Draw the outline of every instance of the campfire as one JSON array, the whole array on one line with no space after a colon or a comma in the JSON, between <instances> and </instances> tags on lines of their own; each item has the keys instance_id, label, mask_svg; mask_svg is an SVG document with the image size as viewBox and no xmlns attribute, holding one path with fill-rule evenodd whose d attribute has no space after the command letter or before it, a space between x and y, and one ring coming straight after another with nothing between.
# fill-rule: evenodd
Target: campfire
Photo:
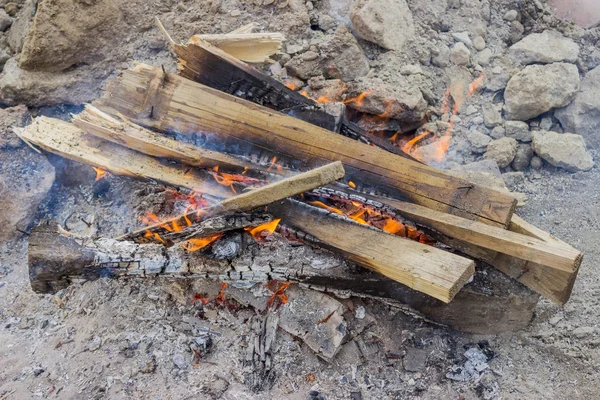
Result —
<instances>
[{"instance_id":1,"label":"campfire","mask_svg":"<svg viewBox=\"0 0 600 400\"><path fill-rule=\"evenodd\" d=\"M220 43L217 37L194 37L186 46L175 43L160 25L179 61L179 74L168 74L162 67L139 64L111 81L102 97L67 121L38 116L31 125L17 130L18 136L32 146L93 167L98 182L119 175L165 183L175 212L163 216L149 211L140 218L141 228L114 238L76 237L51 221L31 231L29 255L30 278L34 291L51 294L75 281L132 275L211 279L222 282L221 303L226 285L238 282L284 282L272 294L269 304L286 303L285 289L293 282L405 302L440 321L452 324L459 320L461 307L473 307L473 300L458 294L473 276L476 260L492 266L560 305L568 301L582 258L582 253L514 215L516 201L511 195L448 174L435 168L449 149L455 118L465 98L477 92L484 78L483 74L471 82L453 84L446 92L439 114L450 116L433 132L427 119L401 127L390 119L390 103L382 114L368 114L357 110L369 97L372 91L350 94L344 88L329 96L311 97L311 93L296 90L294 83L277 81L237 59L251 56L237 53L236 41L228 37L229 53L207 42ZM270 266L261 272L237 266L249 240L265 243L281 240L298 241L336 254L373 272L368 281L334 268L295 269L287 266ZM228 262L228 272L197 272L217 260ZM281 40L262 35L259 40ZM327 325L332 313L320 321ZM258 40L243 35L238 40ZM200 294L194 301L208 301Z\"/></svg>"}]
</instances>

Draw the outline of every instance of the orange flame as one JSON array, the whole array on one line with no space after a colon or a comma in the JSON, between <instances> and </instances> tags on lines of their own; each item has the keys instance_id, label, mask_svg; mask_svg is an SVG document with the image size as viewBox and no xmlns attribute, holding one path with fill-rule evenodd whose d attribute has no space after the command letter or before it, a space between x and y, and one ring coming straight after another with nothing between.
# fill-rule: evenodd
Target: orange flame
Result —
<instances>
[{"instance_id":1,"label":"orange flame","mask_svg":"<svg viewBox=\"0 0 600 400\"><path fill-rule=\"evenodd\" d=\"M357 96L349 98L343 101L344 104L353 104L358 107L362 107L364 103L364 101L367 95L371 94L374 90L370 90L361 93Z\"/></svg>"},{"instance_id":2,"label":"orange flame","mask_svg":"<svg viewBox=\"0 0 600 400\"><path fill-rule=\"evenodd\" d=\"M204 248L218 239L222 236L222 232L214 235L202 238L193 238L183 242L183 246L186 250L190 252L194 252L200 250Z\"/></svg>"},{"instance_id":3,"label":"orange flame","mask_svg":"<svg viewBox=\"0 0 600 400\"><path fill-rule=\"evenodd\" d=\"M96 182L106 177L107 177L108 173L104 170L97 167L92 167L95 171L96 172L96 176L95 180Z\"/></svg>"},{"instance_id":4,"label":"orange flame","mask_svg":"<svg viewBox=\"0 0 600 400\"><path fill-rule=\"evenodd\" d=\"M242 174L232 174L221 172L219 172L219 166L215 166L210 173L216 181L218 183L225 186L230 187L234 194L238 194L234 187L234 183L242 183L249 186L254 185L260 184L262 182L255 178L249 177Z\"/></svg>"},{"instance_id":5,"label":"orange flame","mask_svg":"<svg viewBox=\"0 0 600 400\"><path fill-rule=\"evenodd\" d=\"M308 201L307 203L315 206L321 208L325 209L329 211L340 215L344 215L344 214L341 210L327 205L320 201Z\"/></svg>"},{"instance_id":6,"label":"orange flame","mask_svg":"<svg viewBox=\"0 0 600 400\"><path fill-rule=\"evenodd\" d=\"M216 299L215 300L218 305L221 305L225 300L225 290L227 287L228 286L227 283L223 282L221 285L221 287L218 295Z\"/></svg>"},{"instance_id":7,"label":"orange flame","mask_svg":"<svg viewBox=\"0 0 600 400\"><path fill-rule=\"evenodd\" d=\"M292 90L296 90L296 85L292 82L285 82L285 86Z\"/></svg>"},{"instance_id":8,"label":"orange flame","mask_svg":"<svg viewBox=\"0 0 600 400\"><path fill-rule=\"evenodd\" d=\"M412 149L417 143L430 134L430 132L426 131L415 137L406 143L402 146L402 151L403 151L408 154L410 154Z\"/></svg>"},{"instance_id":9,"label":"orange flame","mask_svg":"<svg viewBox=\"0 0 600 400\"><path fill-rule=\"evenodd\" d=\"M276 299L280 300L280 304L286 304L289 298L285 292L285 290L293 283L289 282L283 282L279 287L279 288L274 291L267 302L267 309L270 309L274 304Z\"/></svg>"},{"instance_id":10,"label":"orange flame","mask_svg":"<svg viewBox=\"0 0 600 400\"><path fill-rule=\"evenodd\" d=\"M281 221L281 219L275 219L271 221L253 228L245 228L245 230L251 234L255 239L260 239L264 237L263 232L267 232L267 236L272 235Z\"/></svg>"},{"instance_id":11,"label":"orange flame","mask_svg":"<svg viewBox=\"0 0 600 400\"><path fill-rule=\"evenodd\" d=\"M209 300L208 298L204 297L198 293L195 293L194 298L193 297L192 303L196 303L197 301L201 301L204 305L208 304Z\"/></svg>"}]
</instances>

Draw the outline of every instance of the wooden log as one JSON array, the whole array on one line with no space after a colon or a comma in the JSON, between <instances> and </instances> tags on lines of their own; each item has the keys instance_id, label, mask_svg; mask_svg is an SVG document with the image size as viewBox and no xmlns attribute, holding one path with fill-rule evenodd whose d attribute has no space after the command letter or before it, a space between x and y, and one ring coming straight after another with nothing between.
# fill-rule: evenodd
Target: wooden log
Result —
<instances>
[{"instance_id":1,"label":"wooden log","mask_svg":"<svg viewBox=\"0 0 600 400\"><path fill-rule=\"evenodd\" d=\"M66 287L73 282L123 276L148 277L163 277L169 279L202 279L231 282L248 287L273 280L297 282L317 290L404 303L424 313L435 321L466 332L489 334L518 330L526 327L532 318L538 296L527 289L492 270L476 275L475 280L458 293L453 302L447 304L411 289L379 274L339 262L333 255L291 245L283 240L279 239L277 252L258 247L256 255L262 262L257 263L233 260L225 263L205 257L197 253L190 253L177 246L166 249L162 246L153 244L144 245L107 239L79 239L61 234L56 222L32 228L29 240L29 269L31 286L37 293L53 293ZM191 301L194 292L186 294ZM271 256L273 261L264 262Z\"/></svg>"},{"instance_id":2,"label":"wooden log","mask_svg":"<svg viewBox=\"0 0 600 400\"><path fill-rule=\"evenodd\" d=\"M445 235L482 248L494 251L559 270L571 273L578 270L584 254L569 246L555 245L538 238L485 224L433 210L418 205L390 199L382 199L383 203L392 207L404 217L421 226L433 229Z\"/></svg>"},{"instance_id":3,"label":"wooden log","mask_svg":"<svg viewBox=\"0 0 600 400\"><path fill-rule=\"evenodd\" d=\"M193 42L186 45L176 44L167 32L161 23L157 18L157 24L179 57L179 69L182 76L213 88L256 103L269 107L294 117L362 142L376 146L403 157L414 160L414 158L386 140L370 134L356 124L347 120L344 116L338 121L338 113L332 113L331 103L319 104L311 99L301 95L275 79L247 65L234 56L214 46L198 37Z\"/></svg>"},{"instance_id":4,"label":"wooden log","mask_svg":"<svg viewBox=\"0 0 600 400\"><path fill-rule=\"evenodd\" d=\"M229 213L250 211L316 188L330 183L342 178L344 174L344 169L341 162L336 162L292 176L247 192L231 197L211 206L204 208L200 211L194 211L181 215L160 223L126 235L119 239L124 240L139 240L144 238L147 232L158 233L161 237L167 233L173 225L188 227L193 229L193 223L206 218Z\"/></svg>"},{"instance_id":5,"label":"wooden log","mask_svg":"<svg viewBox=\"0 0 600 400\"><path fill-rule=\"evenodd\" d=\"M73 124L85 132L100 138L155 157L163 157L179 161L187 165L205 168L211 168L217 166L221 168L241 170L248 169L261 169L260 166L223 153L205 149L200 147L174 140L164 135L153 132L123 119L118 120L90 105L86 105L85 109L73 118Z\"/></svg>"},{"instance_id":6,"label":"wooden log","mask_svg":"<svg viewBox=\"0 0 600 400\"><path fill-rule=\"evenodd\" d=\"M379 251L375 252L367 248L356 247L352 248L340 247L339 232L333 228L329 233L329 237L321 233L322 225L327 225L332 217L322 214L318 209L305 207L290 201L286 206L292 215L302 213L308 215L315 212L321 223L305 226L308 235L318 234L323 245L329 249L353 258L358 264L380 272L395 279L401 279L404 284L422 290L448 303L473 272L473 261L429 247L424 251L417 242L389 235L379 231L365 229L357 225L342 225L343 229L354 229L365 230L361 237L371 243L387 243L391 248L379 247ZM177 186L188 184L194 189L213 188L207 176L203 181L200 175L193 180L181 179L178 167L161 168L160 175L153 171L155 161L151 157L126 149L128 153L124 153L111 143L101 143L98 147L107 146L108 154L102 154L99 149L86 143L83 133L74 125L58 120L42 117L20 132L22 136L34 144L52 152L80 161L103 167L118 174L122 172L141 178L151 175L168 184L171 176ZM419 269L421 265L412 264L408 259L405 263L401 261L410 250L421 256L420 260L428 265L429 261L424 257L425 251L433 251L433 265L439 267L441 276L446 276L444 280L434 281L430 287L424 281L429 277L422 277ZM220 205L220 208L231 207L236 210L242 210L251 207L255 208L254 197L251 191ZM319 185L339 176L339 168L333 167L338 172L296 182L287 180L286 187L291 187L295 190L302 185ZM209 194L223 198L231 197L232 193L223 186L214 188ZM263 193L264 198L269 198L268 204L281 195L280 189L275 190L272 186ZM410 259L416 261L416 256ZM328 239L333 243L327 244ZM164 228L164 223L159 224Z\"/></svg>"},{"instance_id":7,"label":"wooden log","mask_svg":"<svg viewBox=\"0 0 600 400\"><path fill-rule=\"evenodd\" d=\"M112 81L105 95L95 103L98 107L112 114L122 113L134 122L163 131L190 133L203 129L217 134L236 143L247 143L270 151L284 159L296 159L302 162L301 169L331 161L343 161L348 179L372 185L395 197L399 196L426 207L500 226L507 226L517 203L513 197L486 187L474 184L430 167L396 156L380 149L361 144L299 120L289 117L171 74L166 74L160 69L140 64L134 68L123 73L120 79Z\"/></svg>"},{"instance_id":8,"label":"wooden log","mask_svg":"<svg viewBox=\"0 0 600 400\"><path fill-rule=\"evenodd\" d=\"M75 161L97 167L115 174L159 181L173 186L191 189L214 197L221 198L230 196L231 191L226 187L211 181L202 171L192 170L186 166L166 165L153 158L121 146L92 137L87 137L82 130L70 123L60 120L41 116L35 119L32 124L24 128L15 128L18 135L34 145L47 151Z\"/></svg>"}]
</instances>

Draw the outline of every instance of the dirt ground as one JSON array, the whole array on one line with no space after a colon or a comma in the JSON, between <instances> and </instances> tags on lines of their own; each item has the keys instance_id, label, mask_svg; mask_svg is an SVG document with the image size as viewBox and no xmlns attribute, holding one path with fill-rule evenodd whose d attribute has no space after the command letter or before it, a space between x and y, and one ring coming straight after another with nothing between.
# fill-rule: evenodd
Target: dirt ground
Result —
<instances>
[{"instance_id":1,"label":"dirt ground","mask_svg":"<svg viewBox=\"0 0 600 400\"><path fill-rule=\"evenodd\" d=\"M178 285L166 279L104 279L71 286L55 295L35 295L29 287L26 233L0 245L0 399L218 399L233 400L270 399L594 399L600 391L600 282L597 271L600 260L600 168L585 172L569 173L546 164L540 171L528 168L511 188L528 196L528 202L517 214L586 253L571 299L563 308L542 298L530 326L522 331L495 335L468 335L427 321L413 313L371 299L342 299L353 337L332 362L323 361L302 341L278 329L273 354L273 372L258 391L255 371L246 354L260 315L232 291L224 293L236 307L202 306L182 296ZM285 32L289 44L306 50L333 36L336 24L347 23L349 1L326 0L307 3L294 0L144 2L107 0L111 7L96 9L110 29L88 32L99 40L89 47L75 29L49 29L70 20L80 7L94 6L97 1L44 0L50 16L63 10L62 20L40 20L39 40L57 47L31 47L11 56L0 79L0 96L3 106L25 103L33 113L66 118L80 108L62 103L79 104L97 97L104 78L138 60L174 69L176 62L152 23L152 16L158 15L178 41L200 32L225 33L248 22L260 21L262 30ZM518 8L527 34L552 27L581 42L580 71L600 66L600 29L585 34L568 23L532 12L538 0L525 1L447 0L410 0L418 35L405 51L388 51L359 39L371 70L359 85L375 81L391 86L413 85L422 91L430 106L438 107L456 69L423 62L424 74L401 75L401 67L419 63L424 51L430 58L442 47L454 42L449 32L476 31L481 23L487 27L486 44L496 55L486 71L514 72L515 65L504 55L515 29L503 18L508 10ZM93 170L50 156L56 171L56 182L34 216L31 226L48 217L71 224L72 229L86 231L80 219L94 216L95 234L114 236L139 223L133 216L158 204L159 199L148 194L147 183L111 176L109 189L95 184ZM465 101L464 109L477 106L476 112L460 112L447 168L481 159L481 154L471 152L465 136L472 125L484 125L478 107L496 98L496 92L488 91ZM199 361L190 348L210 336L213 345ZM44 72L13 72L20 56ZM65 36L77 46L59 54ZM202 288L216 295L220 283L212 282ZM470 80L480 75L474 68L465 73ZM0 44L13 40L10 33L2 34ZM600 148L591 148L591 155L598 161ZM15 19L12 31L27 25ZM63 3L76 4L71 8L60 8ZM50 70L59 63L65 70ZM120 196L103 196L106 190ZM481 22L486 9L489 20ZM252 293L265 297L259 288ZM331 22L324 14L336 16Z\"/></svg>"}]
</instances>

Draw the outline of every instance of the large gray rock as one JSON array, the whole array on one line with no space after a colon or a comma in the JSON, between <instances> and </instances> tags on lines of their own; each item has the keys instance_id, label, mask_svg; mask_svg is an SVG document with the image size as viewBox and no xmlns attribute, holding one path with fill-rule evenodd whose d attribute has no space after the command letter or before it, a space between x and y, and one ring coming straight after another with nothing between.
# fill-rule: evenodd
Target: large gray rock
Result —
<instances>
[{"instance_id":1,"label":"large gray rock","mask_svg":"<svg viewBox=\"0 0 600 400\"><path fill-rule=\"evenodd\" d=\"M533 149L537 155L552 165L566 170L572 172L589 170L594 166L594 162L586 147L585 142L582 136L568 133L562 134L550 131L537 131L533 133Z\"/></svg>"},{"instance_id":2,"label":"large gray rock","mask_svg":"<svg viewBox=\"0 0 600 400\"><path fill-rule=\"evenodd\" d=\"M30 117L26 107L21 106L0 110L0 243L18 234L17 229L25 230L34 218L36 209L51 188L55 178L55 171L53 166L47 161L46 157L35 152L16 138L11 128L24 125Z\"/></svg>"},{"instance_id":3,"label":"large gray rock","mask_svg":"<svg viewBox=\"0 0 600 400\"><path fill-rule=\"evenodd\" d=\"M600 146L600 67L597 67L586 75L581 84L581 90L576 96L573 102L565 108L556 111L555 115L558 119L566 131L578 134L583 135L588 145Z\"/></svg>"},{"instance_id":4,"label":"large gray rock","mask_svg":"<svg viewBox=\"0 0 600 400\"><path fill-rule=\"evenodd\" d=\"M580 87L579 71L575 65L564 63L557 63L546 65L532 65L525 68L510 79L505 90L505 109L509 119L523 121L536 117L552 109L566 106L574 99Z\"/></svg>"},{"instance_id":5,"label":"large gray rock","mask_svg":"<svg viewBox=\"0 0 600 400\"><path fill-rule=\"evenodd\" d=\"M405 0L357 0L351 10L350 17L355 31L358 36L363 39L377 44L385 49L394 50L400 50L406 41L415 37L415 29L412 14Z\"/></svg>"},{"instance_id":6,"label":"large gray rock","mask_svg":"<svg viewBox=\"0 0 600 400\"><path fill-rule=\"evenodd\" d=\"M574 63L577 59L579 55L579 47L573 40L566 38L557 31L548 30L541 33L537 33L531 34L515 44L510 49L510 55L514 60L523 64L566 62Z\"/></svg>"},{"instance_id":7,"label":"large gray rock","mask_svg":"<svg viewBox=\"0 0 600 400\"><path fill-rule=\"evenodd\" d=\"M500 139L493 141L488 145L487 150L484 155L484 158L495 161L500 168L504 168L511 164L515 157L517 153L518 144L516 140L512 138L505 137Z\"/></svg>"}]
</instances>

